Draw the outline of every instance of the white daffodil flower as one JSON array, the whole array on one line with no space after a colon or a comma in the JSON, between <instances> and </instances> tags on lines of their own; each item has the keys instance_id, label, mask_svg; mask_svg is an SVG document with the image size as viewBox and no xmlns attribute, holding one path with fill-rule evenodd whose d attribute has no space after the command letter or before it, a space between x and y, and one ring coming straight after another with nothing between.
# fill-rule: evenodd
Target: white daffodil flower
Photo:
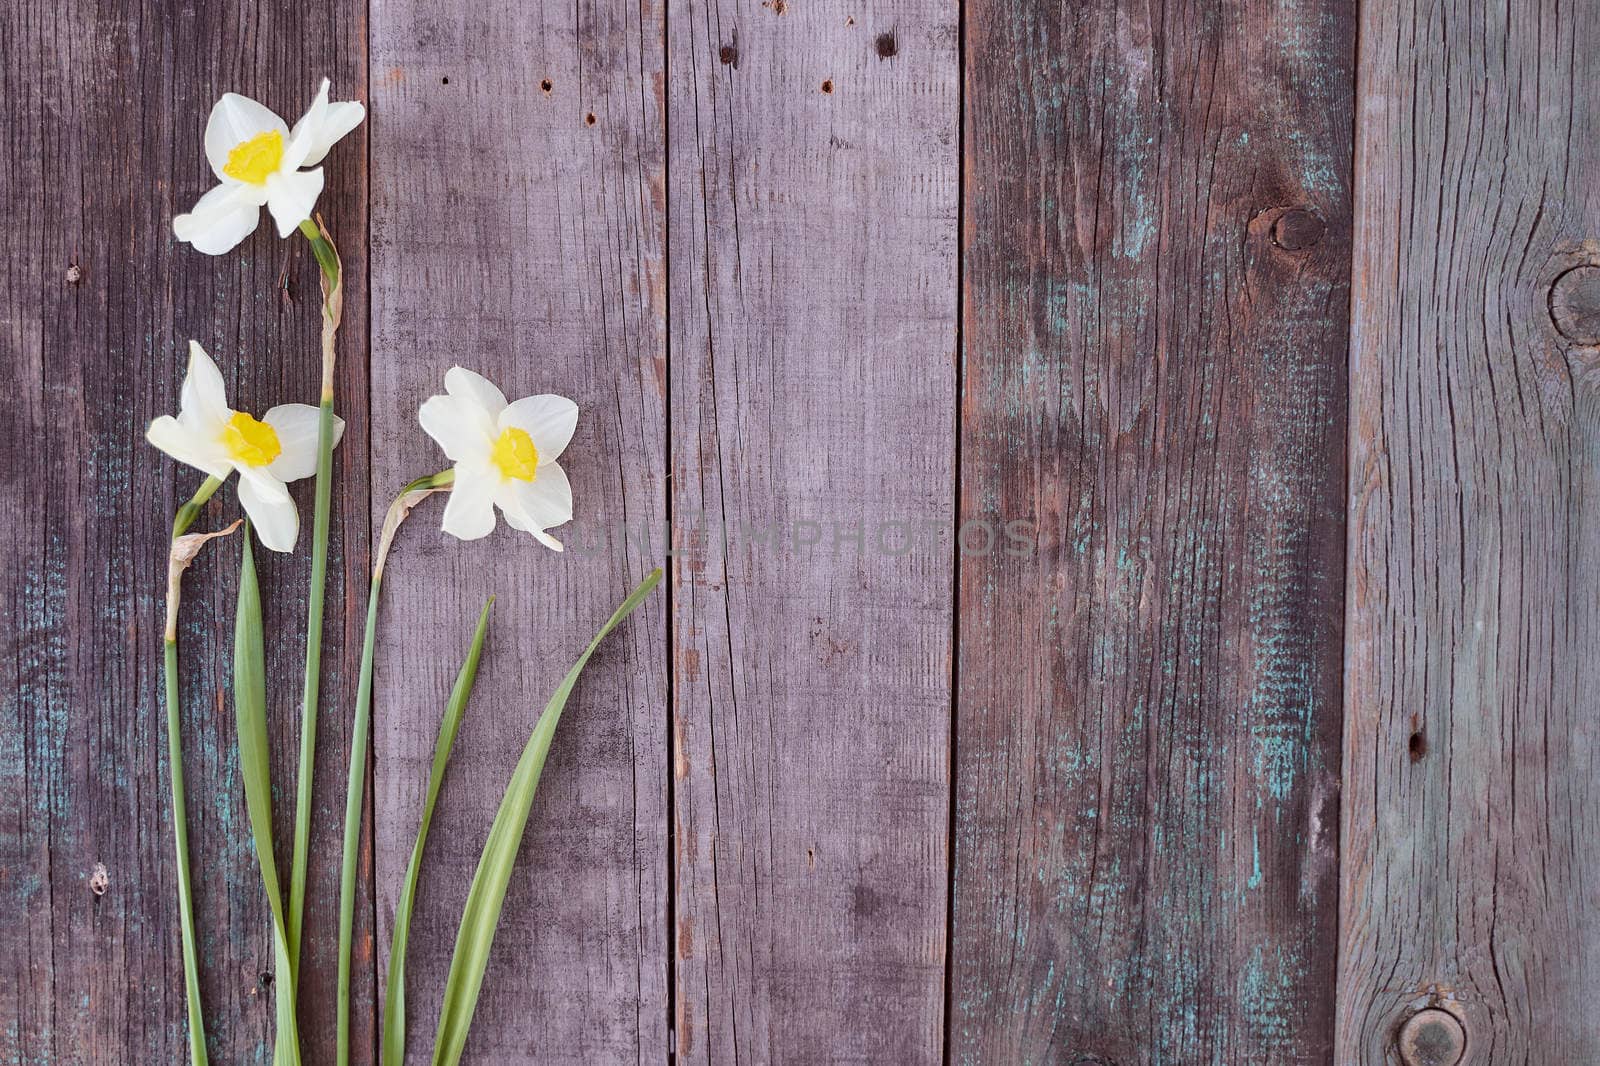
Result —
<instances>
[{"instance_id":1,"label":"white daffodil flower","mask_svg":"<svg viewBox=\"0 0 1600 1066\"><path fill-rule=\"evenodd\" d=\"M201 197L192 212L173 218L174 235L206 254L219 255L231 250L256 229L263 204L271 212L281 239L310 217L324 184L323 169L300 170L320 163L333 144L356 127L365 117L365 107L357 102L328 102L329 80L324 78L314 102L292 130L272 111L252 99L233 93L225 94L211 111L204 137L205 150L212 169L222 183Z\"/></svg>"},{"instance_id":2,"label":"white daffodil flower","mask_svg":"<svg viewBox=\"0 0 1600 1066\"><path fill-rule=\"evenodd\" d=\"M564 546L545 531L572 520L571 486L557 460L572 438L579 413L574 401L554 395L536 395L508 403L503 393L484 377L457 366L444 376L447 395L430 397L418 410L421 424L454 464L454 482L443 517L443 530L465 541L483 538L496 527L495 506L502 511L511 527L528 533L557 552Z\"/></svg>"},{"instance_id":3,"label":"white daffodil flower","mask_svg":"<svg viewBox=\"0 0 1600 1066\"><path fill-rule=\"evenodd\" d=\"M319 409L306 404L285 404L270 409L261 420L228 407L221 372L199 344L191 340L188 370L181 390L179 415L155 418L147 432L147 441L174 459L220 479L238 471L238 497L262 544L277 552L290 552L297 541L298 513L285 484L314 475L317 464ZM344 421L335 418L335 444L343 434Z\"/></svg>"}]
</instances>

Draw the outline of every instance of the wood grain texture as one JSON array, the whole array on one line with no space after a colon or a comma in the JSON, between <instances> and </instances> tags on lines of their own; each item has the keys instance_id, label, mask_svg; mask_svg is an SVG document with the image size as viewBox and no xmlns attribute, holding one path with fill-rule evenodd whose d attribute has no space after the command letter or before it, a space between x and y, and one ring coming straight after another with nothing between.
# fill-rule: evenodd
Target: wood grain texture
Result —
<instances>
[{"instance_id":1,"label":"wood grain texture","mask_svg":"<svg viewBox=\"0 0 1600 1066\"><path fill-rule=\"evenodd\" d=\"M674 698L676 1041L681 1062L936 1062L941 1060L946 913L956 309L958 40L956 4L907 0L852 5L725 1L671 4L669 23L672 470L675 537L688 552L674 563ZM892 56L879 54L882 34L895 40Z\"/></svg>"},{"instance_id":2,"label":"wood grain texture","mask_svg":"<svg viewBox=\"0 0 1600 1066\"><path fill-rule=\"evenodd\" d=\"M1569 268L1600 262L1600 84L1595 78L1600 19L1593 3L1363 5L1351 408L1350 548L1338 1062L1395 1063L1394 1036L1412 1010L1437 1004L1463 1021L1470 1064L1600 1062L1600 1020L1588 1000L1600 971L1600 863L1597 723L1600 543L1600 358L1584 325L1600 310L1581 273L1551 293L1552 283Z\"/></svg>"},{"instance_id":3,"label":"wood grain texture","mask_svg":"<svg viewBox=\"0 0 1600 1066\"><path fill-rule=\"evenodd\" d=\"M413 1058L426 1062L466 889L502 793L541 708L595 630L660 557L665 530L665 312L662 12L650 3L456 4L447 0L377 0L373 5L374 517L407 480L449 465L416 423L417 408L456 362L494 379L511 398L548 391L573 397L582 409L576 437L562 459L575 493L576 523L555 532L569 547L559 556L503 524L486 540L463 544L438 532L442 500L432 500L411 517L386 574L374 712L379 910L385 952L401 878L415 835L440 714L484 600L498 595L481 671L461 728L429 839L411 937L408 990ZM658 594L597 653L567 709L539 790L466 1051L471 1062L662 1062L667 1054L666 596Z\"/></svg>"},{"instance_id":4,"label":"wood grain texture","mask_svg":"<svg viewBox=\"0 0 1600 1066\"><path fill-rule=\"evenodd\" d=\"M964 336L961 519L1028 522L1038 550L960 559L957 775L951 1053L954 1063L1328 1063L1336 930L1345 390L1353 19L1344 0L1065 6L982 0L966 8Z\"/></svg>"},{"instance_id":5,"label":"wood grain texture","mask_svg":"<svg viewBox=\"0 0 1600 1066\"><path fill-rule=\"evenodd\" d=\"M0 343L10 384L0 439L0 582L7 606L0 614L0 820L0 950L14 978L0 981L0 1059L10 1063L151 1063L187 1060L161 681L161 620L170 516L203 477L162 457L142 441L149 419L175 410L189 338L200 339L221 365L235 406L257 412L282 401L317 401L317 268L298 240L278 241L268 221L233 254L213 260L173 241L169 222L214 183L201 144L208 110L223 91L246 92L293 120L310 101L320 75L332 76L337 97L364 95L365 4L342 0L309 8L269 3L202 6L155 2L10 4L0 16L0 75L6 106L0 185ZM214 1062L265 1061L271 1028L269 920L246 827L227 690L238 540L207 550L188 576L180 641L192 852L203 987ZM286 867L308 559L260 555L273 677L291 679L271 692L273 757L284 789L277 822ZM365 395L364 154L360 132L333 150L321 205L353 269L338 387L344 397ZM343 411L349 424L338 458L331 569L362 571L367 555L365 404ZM332 772L318 778L307 957L312 968L333 957L341 784ZM354 690L351 632L328 627L322 768L344 765L342 729ZM326 966L303 990L307 1061L327 1061L332 1049L332 970ZM214 528L238 514L230 487L213 502L199 525ZM371 973L360 974L357 1009L371 1016ZM106 868L103 896L90 888L97 863ZM338 589L330 592L330 618L340 617ZM295 489L305 513L310 482ZM286 269L292 303L278 288Z\"/></svg>"}]
</instances>

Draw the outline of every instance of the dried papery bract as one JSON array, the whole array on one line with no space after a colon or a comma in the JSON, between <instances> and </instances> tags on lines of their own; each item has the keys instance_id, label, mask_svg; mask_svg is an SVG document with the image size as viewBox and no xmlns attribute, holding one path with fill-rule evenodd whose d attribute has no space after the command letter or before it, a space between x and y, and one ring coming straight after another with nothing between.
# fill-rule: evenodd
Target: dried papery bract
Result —
<instances>
[{"instance_id":1,"label":"dried papery bract","mask_svg":"<svg viewBox=\"0 0 1600 1066\"><path fill-rule=\"evenodd\" d=\"M193 533L181 535L172 540L169 555L166 622L164 636L166 641L175 641L181 593L181 578L205 544L214 539L230 535L238 529L242 523L241 519L220 530L204 533Z\"/></svg>"}]
</instances>

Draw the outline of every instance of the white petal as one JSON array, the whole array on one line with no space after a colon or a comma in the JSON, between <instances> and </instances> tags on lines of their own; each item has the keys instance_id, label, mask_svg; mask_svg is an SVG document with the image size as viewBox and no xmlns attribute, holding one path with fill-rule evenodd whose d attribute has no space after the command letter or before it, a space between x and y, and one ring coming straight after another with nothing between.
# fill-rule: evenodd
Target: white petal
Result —
<instances>
[{"instance_id":1,"label":"white petal","mask_svg":"<svg viewBox=\"0 0 1600 1066\"><path fill-rule=\"evenodd\" d=\"M310 218L323 186L324 178L322 168L309 171L295 172L280 172L269 176L266 185L268 197L267 205L276 223L279 238L287 237L302 222Z\"/></svg>"},{"instance_id":2,"label":"white petal","mask_svg":"<svg viewBox=\"0 0 1600 1066\"><path fill-rule=\"evenodd\" d=\"M264 499L286 500L291 498L286 485L263 466L253 466L237 463L233 466L238 472L241 485L250 484L256 495Z\"/></svg>"},{"instance_id":3,"label":"white petal","mask_svg":"<svg viewBox=\"0 0 1600 1066\"><path fill-rule=\"evenodd\" d=\"M190 431L219 436L233 413L227 403L224 381L219 368L197 341L190 340L189 359L180 395L180 419Z\"/></svg>"},{"instance_id":4,"label":"white petal","mask_svg":"<svg viewBox=\"0 0 1600 1066\"><path fill-rule=\"evenodd\" d=\"M578 420L578 407L572 400L558 396L545 394L520 399L509 405L499 416L498 427L502 430L512 426L519 427L528 433L534 444L541 465L558 459L572 438Z\"/></svg>"},{"instance_id":5,"label":"white petal","mask_svg":"<svg viewBox=\"0 0 1600 1066\"><path fill-rule=\"evenodd\" d=\"M492 423L508 405L504 396L499 388L482 376L457 365L447 372L444 379L447 392L452 396L472 402L484 411Z\"/></svg>"},{"instance_id":6,"label":"white petal","mask_svg":"<svg viewBox=\"0 0 1600 1066\"><path fill-rule=\"evenodd\" d=\"M365 117L365 106L356 102L328 103L329 80L324 78L312 105L293 128L290 148L286 155L290 166L314 166L321 162L333 145L357 126Z\"/></svg>"},{"instance_id":7,"label":"white petal","mask_svg":"<svg viewBox=\"0 0 1600 1066\"><path fill-rule=\"evenodd\" d=\"M444 511L442 530L462 540L478 540L492 532L496 523L494 512L494 490L498 475L493 469L479 464L460 463L455 466L455 479Z\"/></svg>"},{"instance_id":8,"label":"white petal","mask_svg":"<svg viewBox=\"0 0 1600 1066\"><path fill-rule=\"evenodd\" d=\"M531 483L508 478L497 487L496 500L510 525L525 532L541 531L570 521L573 513L571 488L563 469L556 463L539 466L535 479Z\"/></svg>"},{"instance_id":9,"label":"white petal","mask_svg":"<svg viewBox=\"0 0 1600 1066\"><path fill-rule=\"evenodd\" d=\"M433 396L422 404L419 410L419 420L423 428L440 446L452 462L481 464L487 461L492 442L493 425L476 404L451 396Z\"/></svg>"},{"instance_id":10,"label":"white petal","mask_svg":"<svg viewBox=\"0 0 1600 1066\"><path fill-rule=\"evenodd\" d=\"M233 148L261 133L276 130L287 133L287 125L276 114L252 99L233 93L226 93L215 105L209 117L204 138L205 148L208 160L217 178L225 183L236 184L237 180L226 175L223 169Z\"/></svg>"},{"instance_id":11,"label":"white petal","mask_svg":"<svg viewBox=\"0 0 1600 1066\"><path fill-rule=\"evenodd\" d=\"M290 552L294 549L298 533L298 516L296 506L281 484L276 485L280 495L269 494L271 479L260 477L245 478L241 468L241 479L238 485L238 494L241 504L262 544L273 551Z\"/></svg>"},{"instance_id":12,"label":"white petal","mask_svg":"<svg viewBox=\"0 0 1600 1066\"><path fill-rule=\"evenodd\" d=\"M286 483L312 476L316 471L320 425L320 408L304 404L287 404L274 407L265 414L262 420L273 428L278 437L282 454L267 467L268 474ZM336 416L333 421L335 447L339 443L345 428L344 421Z\"/></svg>"},{"instance_id":13,"label":"white petal","mask_svg":"<svg viewBox=\"0 0 1600 1066\"><path fill-rule=\"evenodd\" d=\"M233 466L217 440L193 433L172 416L161 416L153 421L147 431L147 441L178 462L197 468L211 476L226 478Z\"/></svg>"},{"instance_id":14,"label":"white petal","mask_svg":"<svg viewBox=\"0 0 1600 1066\"><path fill-rule=\"evenodd\" d=\"M202 196L190 213L177 215L173 220L174 235L181 241L193 245L197 250L209 255L221 255L232 249L253 232L259 221L260 209L243 190L247 187L235 184L225 184L214 188Z\"/></svg>"},{"instance_id":15,"label":"white petal","mask_svg":"<svg viewBox=\"0 0 1600 1066\"><path fill-rule=\"evenodd\" d=\"M289 141L283 160L283 169L292 171L305 164L312 150L315 132L321 125L328 106L330 80L324 77L310 107L292 128Z\"/></svg>"}]
</instances>

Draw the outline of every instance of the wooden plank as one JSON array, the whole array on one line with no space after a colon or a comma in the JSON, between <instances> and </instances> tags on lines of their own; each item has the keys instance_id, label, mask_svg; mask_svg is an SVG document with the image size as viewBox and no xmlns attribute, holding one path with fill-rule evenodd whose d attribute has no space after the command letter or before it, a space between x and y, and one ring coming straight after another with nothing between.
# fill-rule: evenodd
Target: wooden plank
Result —
<instances>
[{"instance_id":1,"label":"wooden plank","mask_svg":"<svg viewBox=\"0 0 1600 1066\"><path fill-rule=\"evenodd\" d=\"M675 531L687 549L674 567L675 1025L679 1061L937 1062L941 1059L946 918L957 233L958 9L953 2L894 0L853 6L679 1L669 12L673 508Z\"/></svg>"},{"instance_id":2,"label":"wooden plank","mask_svg":"<svg viewBox=\"0 0 1600 1066\"><path fill-rule=\"evenodd\" d=\"M1339 759L1344 437L1353 12L1345 0L1086 7L983 0L967 7L961 519L1025 522L1036 550L961 558L951 1059L957 1062L1324 1063L1332 1041Z\"/></svg>"},{"instance_id":3,"label":"wooden plank","mask_svg":"<svg viewBox=\"0 0 1600 1066\"><path fill-rule=\"evenodd\" d=\"M416 410L455 362L489 375L513 398L548 391L573 397L582 408L577 434L562 460L575 492L576 523L558 533L570 546L560 557L503 524L483 542L461 543L438 533L441 501L431 501L403 531L386 587L375 716L379 910L385 953L396 896L412 846L440 714L478 612L490 593L499 597L475 696L466 713L429 841L411 941L408 990L413 1050L430 1047L463 899L500 796L541 707L594 631L661 555L665 517L665 302L661 10L648 3L458 5L447 0L378 0L372 8L373 140L374 365L374 517L406 480L448 465L416 423ZM544 776L500 927L467 1053L474 1062L663 1061L667 1056L666 595L648 602L596 657L568 709Z\"/></svg>"},{"instance_id":4,"label":"wooden plank","mask_svg":"<svg viewBox=\"0 0 1600 1066\"><path fill-rule=\"evenodd\" d=\"M1413 1010L1434 1005L1457 1017L1472 1063L1600 1061L1600 1021L1587 1000L1600 971L1599 786L1596 780L1600 545L1600 430L1596 221L1600 221L1600 87L1592 77L1600 27L1595 4L1362 5L1359 164L1352 354L1349 602L1338 1061L1389 1062L1396 1030Z\"/></svg>"},{"instance_id":5,"label":"wooden plank","mask_svg":"<svg viewBox=\"0 0 1600 1066\"><path fill-rule=\"evenodd\" d=\"M10 1063L187 1061L165 741L160 642L167 537L175 504L202 480L150 450L142 436L151 417L174 411L189 338L200 339L223 367L233 403L257 412L276 403L318 397L316 266L299 241L279 242L267 221L237 252L215 260L173 242L169 223L213 183L201 144L208 110L222 91L243 91L293 119L309 102L321 75L331 75L337 96L362 95L365 4L344 0L303 10L268 4L198 13L185 3L67 3L9 5L0 19L0 70L7 109L0 197L4 370L18 390L0 432L1 658L6 665L0 719L0 955L15 961L16 981L0 982L0 1058ZM183 632L186 765L204 998L214 1062L264 1061L271 1030L269 919L246 827L227 692L238 541L206 554L187 578ZM334 937L342 771L318 776L307 957L303 1025L308 1062L331 1059ZM289 841L308 554L262 561L271 640L273 751L282 787L279 838ZM365 395L364 152L360 132L334 150L321 205L355 271L343 331L342 396ZM366 405L345 409L349 425L338 463L332 572L367 568ZM327 675L321 767L344 766L345 717L354 693L351 631L331 624L323 656ZM229 489L201 520L213 528L238 513ZM359 1011L371 1016L371 976L363 971L355 994ZM293 304L280 299L279 274L287 268ZM106 870L102 896L90 884L97 864ZM309 506L309 482L296 489L303 511Z\"/></svg>"}]
</instances>

